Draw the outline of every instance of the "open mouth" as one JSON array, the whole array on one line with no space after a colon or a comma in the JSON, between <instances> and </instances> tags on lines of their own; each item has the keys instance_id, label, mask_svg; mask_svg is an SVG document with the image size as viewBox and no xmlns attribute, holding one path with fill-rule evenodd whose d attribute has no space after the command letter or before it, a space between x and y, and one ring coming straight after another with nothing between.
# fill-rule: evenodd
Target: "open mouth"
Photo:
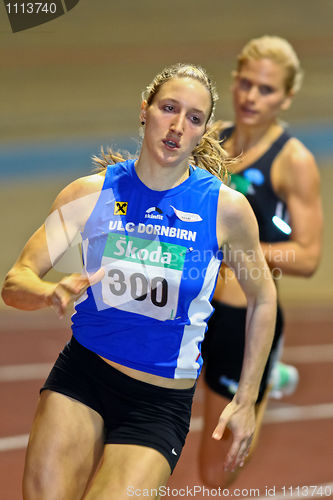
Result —
<instances>
[{"instance_id":1,"label":"open mouth","mask_svg":"<svg viewBox=\"0 0 333 500\"><path fill-rule=\"evenodd\" d=\"M177 149L179 148L179 144L176 142L172 140L168 139L169 140L163 140L163 142L168 149L172 150Z\"/></svg>"},{"instance_id":2,"label":"open mouth","mask_svg":"<svg viewBox=\"0 0 333 500\"><path fill-rule=\"evenodd\" d=\"M250 108L248 108L243 106L242 108L241 106L241 111L244 113L251 115L255 115L259 113L257 111Z\"/></svg>"}]
</instances>

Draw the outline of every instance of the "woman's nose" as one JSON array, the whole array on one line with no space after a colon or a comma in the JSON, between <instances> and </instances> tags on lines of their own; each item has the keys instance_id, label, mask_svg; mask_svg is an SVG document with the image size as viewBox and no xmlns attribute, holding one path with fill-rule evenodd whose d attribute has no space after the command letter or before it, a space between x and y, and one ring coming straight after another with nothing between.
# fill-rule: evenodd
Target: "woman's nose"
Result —
<instances>
[{"instance_id":1,"label":"woman's nose","mask_svg":"<svg viewBox=\"0 0 333 500\"><path fill-rule=\"evenodd\" d=\"M258 90L256 86L252 85L248 91L246 96L249 101L255 101L258 95Z\"/></svg>"},{"instance_id":2,"label":"woman's nose","mask_svg":"<svg viewBox=\"0 0 333 500\"><path fill-rule=\"evenodd\" d=\"M184 131L185 117L183 114L179 113L179 114L175 116L170 126L170 130L179 135L182 135Z\"/></svg>"}]
</instances>

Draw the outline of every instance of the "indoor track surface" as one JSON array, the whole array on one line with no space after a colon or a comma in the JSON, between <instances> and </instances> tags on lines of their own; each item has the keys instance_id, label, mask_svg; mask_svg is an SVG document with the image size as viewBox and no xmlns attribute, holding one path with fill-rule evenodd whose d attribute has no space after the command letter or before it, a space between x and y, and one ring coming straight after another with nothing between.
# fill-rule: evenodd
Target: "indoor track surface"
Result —
<instances>
[{"instance_id":1,"label":"indoor track surface","mask_svg":"<svg viewBox=\"0 0 333 500\"><path fill-rule=\"evenodd\" d=\"M283 359L297 367L300 374L300 384L294 395L279 401L270 400L257 449L251 461L231 488L223 491L204 489L200 480L196 461L203 413L202 396L202 384L200 380L196 391L191 428L184 451L165 492L165 498L206 498L231 496L241 498L255 497L294 498L322 498L333 495L333 412L332 391L333 369L332 314L322 309L287 310L286 342ZM62 322L50 313L23 313L6 311L2 316L3 320L1 326L2 349L0 355L0 396L2 408L0 418L0 470L1 500L21 500L21 479L23 470L25 449L29 431L37 401L39 389L59 351L70 336L69 318Z\"/></svg>"}]
</instances>

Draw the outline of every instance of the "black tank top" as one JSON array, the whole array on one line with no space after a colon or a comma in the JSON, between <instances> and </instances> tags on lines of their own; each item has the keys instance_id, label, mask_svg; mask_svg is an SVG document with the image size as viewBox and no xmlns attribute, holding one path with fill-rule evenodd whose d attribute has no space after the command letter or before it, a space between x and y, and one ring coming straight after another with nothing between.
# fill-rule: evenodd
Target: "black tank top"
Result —
<instances>
[{"instance_id":1,"label":"black tank top","mask_svg":"<svg viewBox=\"0 0 333 500\"><path fill-rule=\"evenodd\" d=\"M271 168L274 160L285 144L291 137L288 133L283 132L264 154L257 160L240 171L231 175L230 186L245 195L252 207L258 221L260 240L264 242L272 242L287 241L289 238L290 228L288 224L289 220L289 216L286 205L276 194L273 189L271 182ZM234 125L222 131L220 136L221 140L227 140L231 135L234 129Z\"/></svg>"}]
</instances>

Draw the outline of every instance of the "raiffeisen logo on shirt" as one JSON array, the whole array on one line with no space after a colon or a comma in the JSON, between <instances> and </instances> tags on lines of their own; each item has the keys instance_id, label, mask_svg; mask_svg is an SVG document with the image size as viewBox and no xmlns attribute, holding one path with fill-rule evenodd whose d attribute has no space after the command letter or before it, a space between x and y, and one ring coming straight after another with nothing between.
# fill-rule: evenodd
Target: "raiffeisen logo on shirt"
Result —
<instances>
[{"instance_id":1,"label":"raiffeisen logo on shirt","mask_svg":"<svg viewBox=\"0 0 333 500\"><path fill-rule=\"evenodd\" d=\"M158 207L150 207L150 208L146 210L145 217L146 218L157 219L161 220L163 219L162 210Z\"/></svg>"},{"instance_id":2,"label":"raiffeisen logo on shirt","mask_svg":"<svg viewBox=\"0 0 333 500\"><path fill-rule=\"evenodd\" d=\"M128 206L128 202L116 201L115 200L114 209L114 215L126 215Z\"/></svg>"},{"instance_id":3,"label":"raiffeisen logo on shirt","mask_svg":"<svg viewBox=\"0 0 333 500\"><path fill-rule=\"evenodd\" d=\"M186 247L182 246L154 240L149 240L125 235L121 236L113 233L109 233L104 253L105 257L139 263L147 265L170 268L180 271L183 267L186 251Z\"/></svg>"}]
</instances>

